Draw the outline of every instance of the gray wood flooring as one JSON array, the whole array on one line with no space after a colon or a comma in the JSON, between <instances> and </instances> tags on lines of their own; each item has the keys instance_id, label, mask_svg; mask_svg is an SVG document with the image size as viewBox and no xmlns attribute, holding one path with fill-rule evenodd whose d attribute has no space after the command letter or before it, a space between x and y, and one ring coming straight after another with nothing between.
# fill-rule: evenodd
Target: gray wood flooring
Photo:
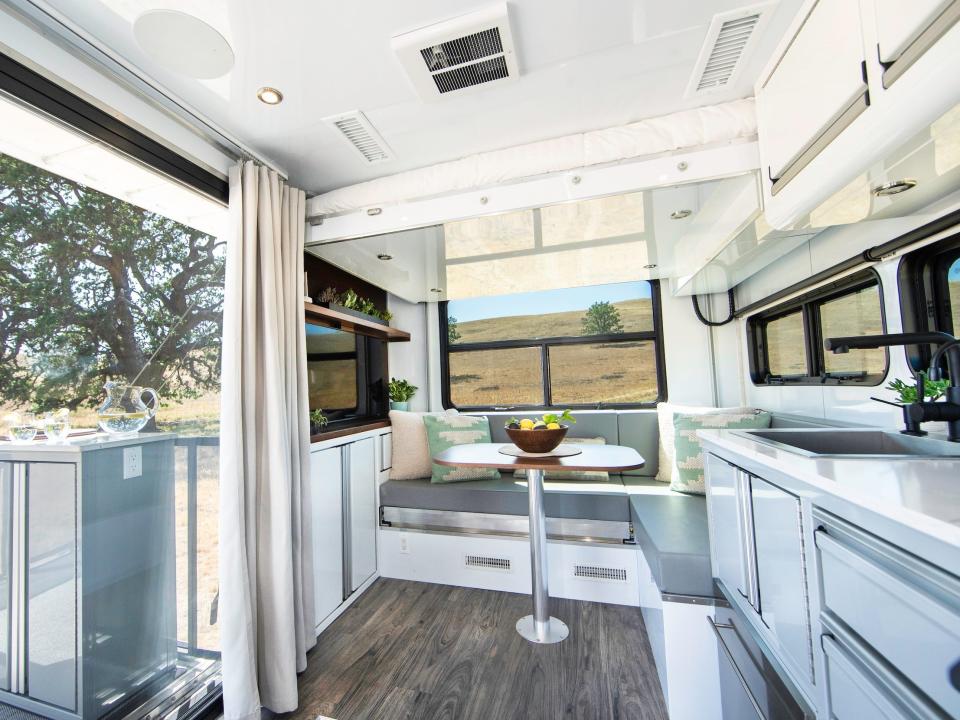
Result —
<instances>
[{"instance_id":1,"label":"gray wood flooring","mask_svg":"<svg viewBox=\"0 0 960 720\"><path fill-rule=\"evenodd\" d=\"M554 720L560 718L666 720L667 715L639 608L551 599L551 612L569 625L571 636L561 644L540 646L525 641L514 630L516 619L531 612L529 596L394 580L380 579L322 634L309 656L309 666L300 679L300 710L280 717L286 720L315 720L320 714L339 720L419 718L433 720Z\"/></svg>"}]
</instances>

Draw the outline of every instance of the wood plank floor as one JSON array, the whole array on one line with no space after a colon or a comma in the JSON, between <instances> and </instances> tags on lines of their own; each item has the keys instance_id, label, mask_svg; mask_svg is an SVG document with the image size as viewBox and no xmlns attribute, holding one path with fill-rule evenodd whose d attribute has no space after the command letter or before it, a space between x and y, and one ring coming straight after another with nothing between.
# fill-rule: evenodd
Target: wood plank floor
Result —
<instances>
[{"instance_id":1,"label":"wood plank floor","mask_svg":"<svg viewBox=\"0 0 960 720\"><path fill-rule=\"evenodd\" d=\"M320 714L339 720L420 718L432 720L555 720L559 718L665 720L667 716L640 609L552 598L551 613L568 624L571 636L561 644L541 646L524 641L514 630L516 620L532 611L529 596L395 580L380 579L322 634L309 656L309 666L300 679L300 710L280 717L286 720L315 720Z\"/></svg>"}]
</instances>

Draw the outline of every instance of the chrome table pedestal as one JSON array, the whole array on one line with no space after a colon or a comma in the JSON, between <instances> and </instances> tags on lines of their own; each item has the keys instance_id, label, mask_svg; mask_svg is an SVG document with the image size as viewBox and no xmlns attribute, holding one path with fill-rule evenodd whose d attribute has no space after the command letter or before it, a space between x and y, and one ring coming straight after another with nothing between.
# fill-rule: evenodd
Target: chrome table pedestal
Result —
<instances>
[{"instance_id":1,"label":"chrome table pedestal","mask_svg":"<svg viewBox=\"0 0 960 720\"><path fill-rule=\"evenodd\" d=\"M519 634L529 641L544 644L556 643L565 639L569 633L567 625L560 620L549 615L548 566L543 480L545 472L541 469L527 469L529 508L529 538L531 555L533 614L525 616L516 622L516 628Z\"/></svg>"}]
</instances>

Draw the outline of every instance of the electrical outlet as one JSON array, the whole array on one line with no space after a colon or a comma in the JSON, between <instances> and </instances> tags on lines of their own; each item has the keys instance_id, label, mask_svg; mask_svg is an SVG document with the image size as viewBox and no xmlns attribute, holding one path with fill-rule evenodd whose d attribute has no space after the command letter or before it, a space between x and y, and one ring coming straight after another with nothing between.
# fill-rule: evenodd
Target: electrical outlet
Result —
<instances>
[{"instance_id":1,"label":"electrical outlet","mask_svg":"<svg viewBox=\"0 0 960 720\"><path fill-rule=\"evenodd\" d=\"M129 479L136 478L142 476L142 446L132 446L123 448L123 479Z\"/></svg>"},{"instance_id":2,"label":"electrical outlet","mask_svg":"<svg viewBox=\"0 0 960 720\"><path fill-rule=\"evenodd\" d=\"M402 554L409 554L408 537L407 533L400 533L399 538L399 552Z\"/></svg>"}]
</instances>

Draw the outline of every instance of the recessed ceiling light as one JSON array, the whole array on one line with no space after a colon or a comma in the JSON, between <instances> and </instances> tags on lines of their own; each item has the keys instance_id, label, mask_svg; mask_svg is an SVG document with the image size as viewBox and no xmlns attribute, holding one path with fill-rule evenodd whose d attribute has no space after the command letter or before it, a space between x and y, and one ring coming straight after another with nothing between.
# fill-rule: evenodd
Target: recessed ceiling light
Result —
<instances>
[{"instance_id":1,"label":"recessed ceiling light","mask_svg":"<svg viewBox=\"0 0 960 720\"><path fill-rule=\"evenodd\" d=\"M377 258L382 261L389 261L393 259L393 256L385 253L381 253L377 255Z\"/></svg>"},{"instance_id":2,"label":"recessed ceiling light","mask_svg":"<svg viewBox=\"0 0 960 720\"><path fill-rule=\"evenodd\" d=\"M261 87L256 93L259 100L264 103L270 105L277 105L281 103L283 99L283 94L278 89L270 87Z\"/></svg>"},{"instance_id":3,"label":"recessed ceiling light","mask_svg":"<svg viewBox=\"0 0 960 720\"><path fill-rule=\"evenodd\" d=\"M227 74L234 66L234 53L224 36L210 25L195 16L179 11L164 9L148 10L136 18L133 24L133 34L138 44L149 57L164 67L179 74L198 79L214 79Z\"/></svg>"},{"instance_id":4,"label":"recessed ceiling light","mask_svg":"<svg viewBox=\"0 0 960 720\"><path fill-rule=\"evenodd\" d=\"M670 214L671 219L677 220L684 219L688 217L692 214L692 210L688 209L682 209L674 211Z\"/></svg>"},{"instance_id":5,"label":"recessed ceiling light","mask_svg":"<svg viewBox=\"0 0 960 720\"><path fill-rule=\"evenodd\" d=\"M917 181L912 179L902 179L889 182L876 186L872 191L875 196L880 197L889 196L901 193L911 189L917 185Z\"/></svg>"},{"instance_id":6,"label":"recessed ceiling light","mask_svg":"<svg viewBox=\"0 0 960 720\"><path fill-rule=\"evenodd\" d=\"M643 265L644 269L653 269L657 267L657 263L653 263L651 264L647 264Z\"/></svg>"},{"instance_id":7,"label":"recessed ceiling light","mask_svg":"<svg viewBox=\"0 0 960 720\"><path fill-rule=\"evenodd\" d=\"M435 293L442 293L445 291L441 288L432 288L431 287L430 292Z\"/></svg>"}]
</instances>

